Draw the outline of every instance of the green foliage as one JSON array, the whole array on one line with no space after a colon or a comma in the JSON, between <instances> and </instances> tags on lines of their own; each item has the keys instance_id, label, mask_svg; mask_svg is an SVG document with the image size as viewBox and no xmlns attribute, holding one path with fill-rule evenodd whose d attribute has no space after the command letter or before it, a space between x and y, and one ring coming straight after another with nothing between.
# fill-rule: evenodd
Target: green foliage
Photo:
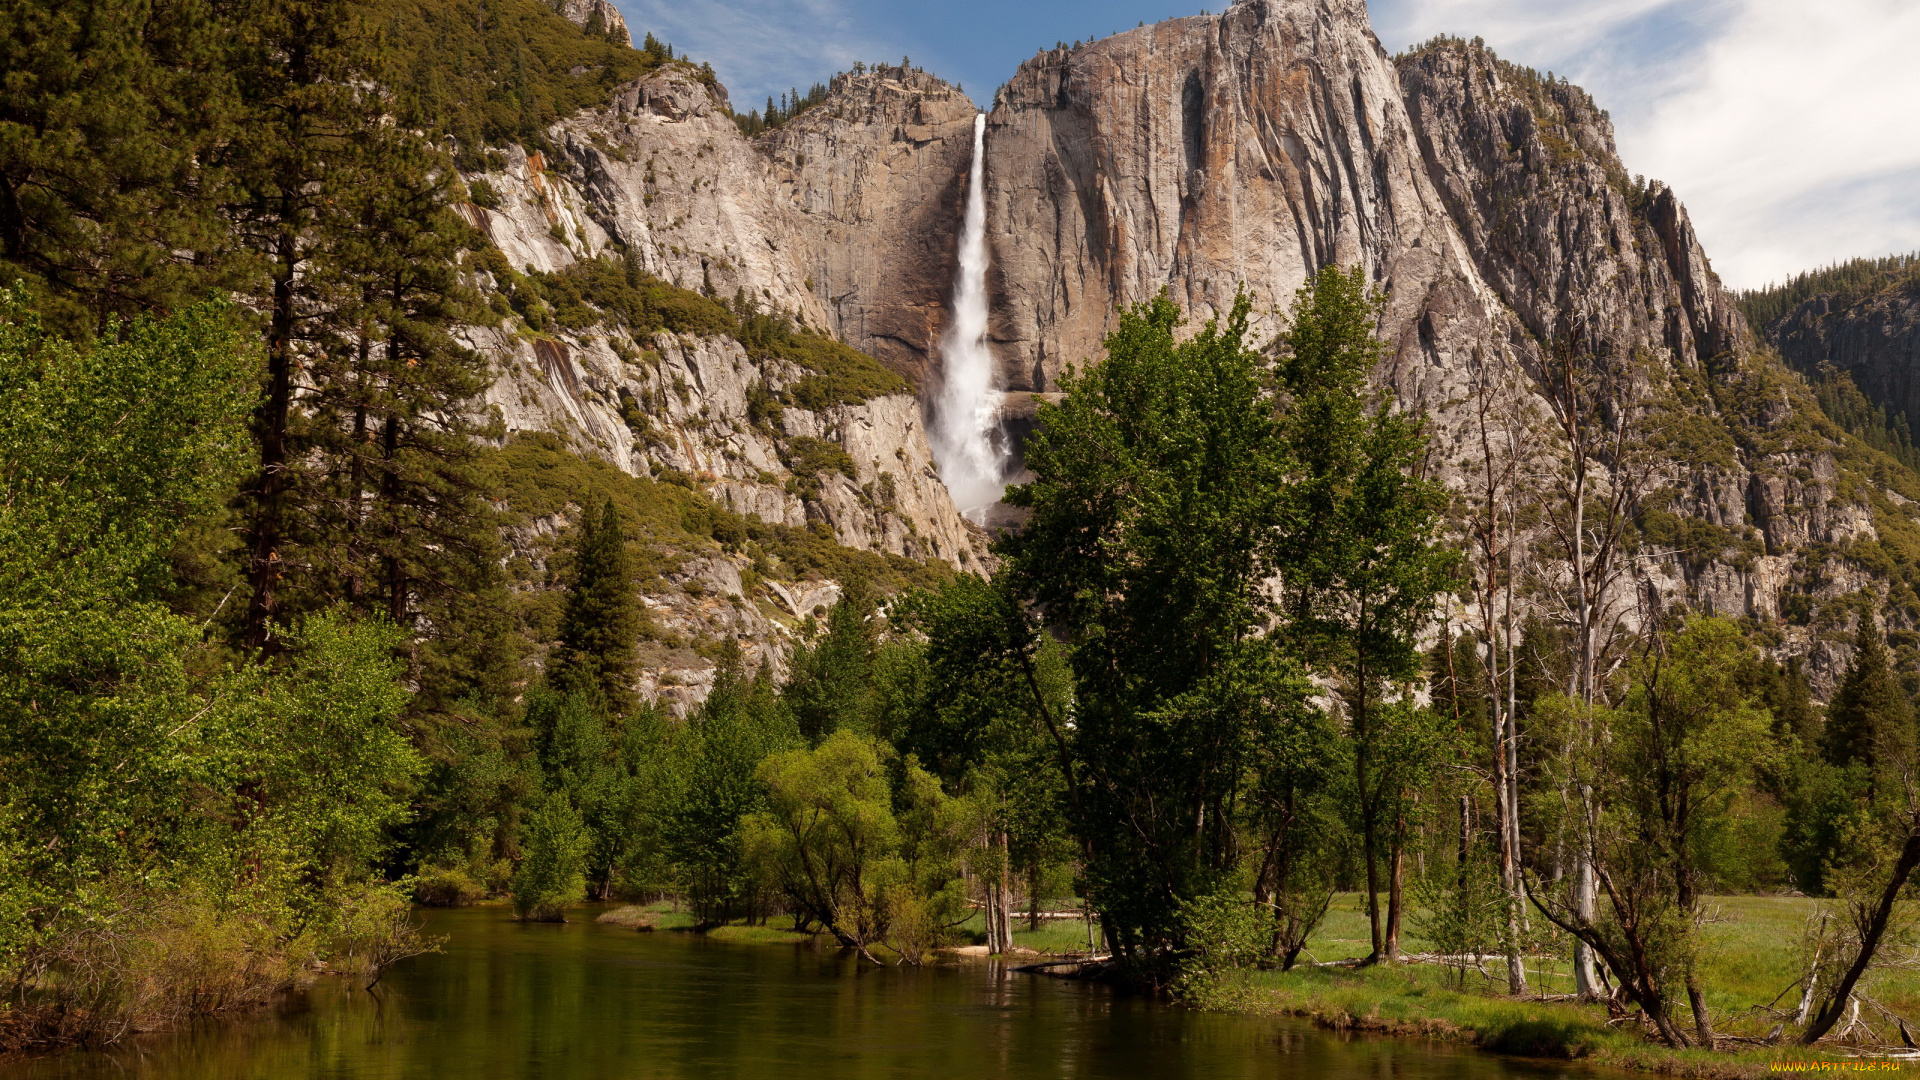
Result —
<instances>
[{"instance_id":1,"label":"green foliage","mask_svg":"<svg viewBox=\"0 0 1920 1080\"><path fill-rule=\"evenodd\" d=\"M1272 913L1249 901L1241 889L1229 888L1181 902L1178 918L1182 939L1188 944L1172 988L1178 997L1194 1006L1216 1008L1232 1005L1245 984L1235 977L1264 958L1269 951L1272 932Z\"/></svg>"},{"instance_id":2,"label":"green foliage","mask_svg":"<svg viewBox=\"0 0 1920 1080\"><path fill-rule=\"evenodd\" d=\"M783 461L793 476L791 484L803 498L816 499L820 496L824 473L837 473L849 479L857 479L856 468L851 458L838 443L806 436L798 436L787 441L783 448Z\"/></svg>"},{"instance_id":3,"label":"green foliage","mask_svg":"<svg viewBox=\"0 0 1920 1080\"><path fill-rule=\"evenodd\" d=\"M1914 719L1909 698L1889 668L1885 644L1868 619L1863 619L1853 656L1828 707L1822 750L1826 760L1841 768L1860 763L1882 783L1897 784L1897 778L1911 768L1915 749Z\"/></svg>"},{"instance_id":4,"label":"green foliage","mask_svg":"<svg viewBox=\"0 0 1920 1080\"><path fill-rule=\"evenodd\" d=\"M394 657L400 638L393 628L323 611L286 628L278 663L234 663L203 642L202 627L159 604L172 546L231 484L257 369L219 305L121 327L83 350L44 334L16 293L0 333L0 484L0 758L12 781L0 796L0 958L16 991L0 1042L68 1037L192 1013L216 982L244 1000L285 986L304 959L339 943L364 960L407 931L370 913L391 910L394 892L375 877L424 765L399 726L407 698ZM155 998L125 963L190 940L206 943L206 966L155 977L167 988ZM38 1029L41 1019L64 1015L79 1027ZM102 937L92 928L119 919L125 935Z\"/></svg>"},{"instance_id":5,"label":"green foliage","mask_svg":"<svg viewBox=\"0 0 1920 1080\"><path fill-rule=\"evenodd\" d=\"M524 853L516 869L511 889L515 915L524 920L556 922L565 920L565 911L585 898L585 873L589 839L585 824L566 792L556 792L543 797L528 812L522 825Z\"/></svg>"},{"instance_id":6,"label":"green foliage","mask_svg":"<svg viewBox=\"0 0 1920 1080\"><path fill-rule=\"evenodd\" d=\"M423 5L380 0L364 16L383 41L376 77L392 91L402 125L456 138L467 155L477 158L482 147L515 141L535 150L546 148L545 128L583 109L604 104L617 87L672 62L659 51L636 50L581 30L541 0L447 0Z\"/></svg>"},{"instance_id":7,"label":"green foliage","mask_svg":"<svg viewBox=\"0 0 1920 1080\"><path fill-rule=\"evenodd\" d=\"M475 205L490 210L499 209L500 199L492 184L483 178L476 178L467 182L468 199Z\"/></svg>"},{"instance_id":8,"label":"green foliage","mask_svg":"<svg viewBox=\"0 0 1920 1080\"><path fill-rule=\"evenodd\" d=\"M763 760L796 744L799 735L778 701L765 670L749 682L734 665L723 667L707 700L689 720L680 797L667 811L665 854L700 924L713 925L750 911L759 897L741 845L742 820L765 807L765 788L756 771Z\"/></svg>"},{"instance_id":9,"label":"green foliage","mask_svg":"<svg viewBox=\"0 0 1920 1080\"><path fill-rule=\"evenodd\" d=\"M767 131L777 129L802 112L824 102L829 94L828 86L815 82L804 96L796 89L783 93L778 101L769 96L764 110L751 110L744 114L735 114L733 118L741 133L750 138Z\"/></svg>"},{"instance_id":10,"label":"green foliage","mask_svg":"<svg viewBox=\"0 0 1920 1080\"><path fill-rule=\"evenodd\" d=\"M818 521L802 527L763 523L758 517L733 514L687 484L630 476L602 459L571 454L551 433L523 432L510 437L505 448L491 456L485 467L490 487L501 494L506 505L498 520L503 528L521 527L532 520L612 499L627 535L636 577L643 585L681 550L712 550L705 545L723 536L746 540L777 561L768 572L781 580L824 578L846 583L864 582L881 593L934 585L950 577L953 571L943 560L920 561L888 553L852 549L839 544L828 526Z\"/></svg>"},{"instance_id":11,"label":"green foliage","mask_svg":"<svg viewBox=\"0 0 1920 1080\"><path fill-rule=\"evenodd\" d=\"M1648 500L1642 503L1636 520L1642 543L1659 551L1678 553L1685 564L1698 574L1713 562L1731 556L1736 565L1746 565L1755 557L1765 554L1765 544L1752 529L1744 533L1722 527L1696 517L1675 514Z\"/></svg>"},{"instance_id":12,"label":"green foliage","mask_svg":"<svg viewBox=\"0 0 1920 1080\"><path fill-rule=\"evenodd\" d=\"M626 712L632 704L631 670L641 617L620 514L610 496L597 514L590 506L582 515L568 572L566 604L561 617L558 643L548 663L549 678L555 686L581 693L599 693L616 712Z\"/></svg>"},{"instance_id":13,"label":"green foliage","mask_svg":"<svg viewBox=\"0 0 1920 1080\"><path fill-rule=\"evenodd\" d=\"M180 525L209 514L246 459L243 421L253 405L257 359L243 347L228 306L205 303L169 320L138 319L89 347L78 347L46 331L21 288L0 296L0 454L0 477L8 496L0 505L0 575L17 601L98 595L151 599L166 585L170 544Z\"/></svg>"},{"instance_id":14,"label":"green foliage","mask_svg":"<svg viewBox=\"0 0 1920 1080\"><path fill-rule=\"evenodd\" d=\"M1790 314L1802 304L1821 295L1832 295L1836 307L1844 307L1873 294L1920 278L1920 253L1874 258L1858 258L1813 271L1802 272L1784 282L1759 289L1739 291L1734 297L1751 324L1763 330Z\"/></svg>"},{"instance_id":15,"label":"green foliage","mask_svg":"<svg viewBox=\"0 0 1920 1080\"><path fill-rule=\"evenodd\" d=\"M1424 475L1427 442L1422 417L1396 411L1388 394L1368 391L1368 379L1383 347L1372 332L1385 298L1367 287L1359 267L1347 273L1327 266L1298 293L1289 327L1281 340L1280 380L1292 399L1281 432L1298 478L1289 495L1278 563L1285 567L1283 607L1309 659L1331 672L1346 712L1354 746L1355 809L1369 896L1376 954L1391 950L1395 927L1381 927L1376 898L1380 858L1398 855L1401 827L1390 841L1383 833L1388 822L1402 823L1417 804L1413 797L1445 742L1443 721L1429 712L1411 708L1403 688L1421 672L1415 640L1432 616L1439 597L1454 586L1458 554L1441 543L1440 530L1447 499L1442 485Z\"/></svg>"},{"instance_id":16,"label":"green foliage","mask_svg":"<svg viewBox=\"0 0 1920 1080\"><path fill-rule=\"evenodd\" d=\"M807 410L822 411L843 404L857 404L880 396L911 393L913 388L906 380L871 357L818 332L794 325L788 316L778 313L759 313L743 297L736 298L735 310L742 314L736 336L753 357L782 359L810 372L786 390L785 400Z\"/></svg>"},{"instance_id":17,"label":"green foliage","mask_svg":"<svg viewBox=\"0 0 1920 1080\"><path fill-rule=\"evenodd\" d=\"M912 385L871 357L816 330L798 325L784 312L762 312L742 293L729 305L697 292L669 284L642 272L630 259L621 263L606 257L579 261L556 273L517 273L497 252L490 254L488 268L500 279L513 305L536 329L544 328L547 311L560 326L577 331L601 324L617 324L639 339L660 330L697 335L733 336L755 360L777 359L797 366L805 372L783 395L787 403L817 411L887 395L910 393Z\"/></svg>"},{"instance_id":18,"label":"green foliage","mask_svg":"<svg viewBox=\"0 0 1920 1080\"><path fill-rule=\"evenodd\" d=\"M1284 518L1284 445L1260 358L1245 343L1248 302L1242 296L1224 324L1209 322L1198 334L1176 343L1180 312L1164 295L1123 312L1100 367L1062 378L1063 402L1045 407L1025 453L1035 480L1010 490L1007 501L1033 511L1025 530L1002 541L1006 574L1018 594L1042 607L1069 635L1076 694L1069 782L1077 785L1077 829L1088 847L1087 886L1120 949L1145 967L1160 964L1179 939L1180 904L1221 888L1238 854L1232 806L1241 795L1254 747L1272 729L1294 721L1304 707L1305 685L1273 637L1258 633L1272 611L1262 584L1279 568L1273 538Z\"/></svg>"},{"instance_id":19,"label":"green foliage","mask_svg":"<svg viewBox=\"0 0 1920 1080\"><path fill-rule=\"evenodd\" d=\"M1920 448L1914 445L1908 417L1889 403L1873 403L1860 391L1848 373L1830 365L1823 365L1813 382L1816 398L1822 412L1847 432L1911 469L1920 470Z\"/></svg>"},{"instance_id":20,"label":"green foliage","mask_svg":"<svg viewBox=\"0 0 1920 1080\"><path fill-rule=\"evenodd\" d=\"M841 943L866 953L882 943L915 964L939 941L941 929L959 921L965 903L958 857L972 831L971 806L946 797L937 781L911 760L900 763L898 784L889 782L888 752L880 743L842 728L815 747L774 755L761 764L757 774L767 789L766 807L743 822L743 846L757 873L803 917L819 924Z\"/></svg>"},{"instance_id":21,"label":"green foliage","mask_svg":"<svg viewBox=\"0 0 1920 1080\"><path fill-rule=\"evenodd\" d=\"M783 697L803 737L815 744L837 730L846 729L862 734L873 734L877 706L875 680L880 628L872 594L856 586L828 611L824 632L805 636L795 644L790 656L790 673Z\"/></svg>"},{"instance_id":22,"label":"green foliage","mask_svg":"<svg viewBox=\"0 0 1920 1080\"><path fill-rule=\"evenodd\" d=\"M1413 891L1418 911L1411 920L1412 929L1442 954L1453 957L1477 957L1502 951L1508 895L1500 883L1495 853L1484 843L1470 845L1453 864L1436 864L1430 873L1417 882ZM1465 987L1467 971L1464 965L1457 968L1457 985Z\"/></svg>"}]
</instances>

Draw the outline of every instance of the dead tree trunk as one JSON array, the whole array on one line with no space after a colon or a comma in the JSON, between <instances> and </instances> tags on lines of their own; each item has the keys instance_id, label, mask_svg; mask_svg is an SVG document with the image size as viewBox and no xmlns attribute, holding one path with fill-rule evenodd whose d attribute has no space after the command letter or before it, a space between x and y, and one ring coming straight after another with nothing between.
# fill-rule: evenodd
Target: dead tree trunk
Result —
<instances>
[{"instance_id":1,"label":"dead tree trunk","mask_svg":"<svg viewBox=\"0 0 1920 1080\"><path fill-rule=\"evenodd\" d=\"M1799 1041L1804 1045L1811 1045L1827 1034L1842 1015L1857 983L1869 968L1885 932L1895 904L1907 880L1920 860L1920 814L1910 819L1906 839L1881 898L1862 924L1859 949L1853 962L1817 1011Z\"/></svg>"}]
</instances>

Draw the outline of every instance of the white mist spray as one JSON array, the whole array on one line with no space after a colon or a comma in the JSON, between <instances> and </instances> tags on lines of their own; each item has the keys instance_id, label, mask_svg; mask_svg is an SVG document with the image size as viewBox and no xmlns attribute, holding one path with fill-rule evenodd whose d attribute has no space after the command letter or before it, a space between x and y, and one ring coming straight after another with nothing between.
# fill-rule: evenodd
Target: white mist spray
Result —
<instances>
[{"instance_id":1,"label":"white mist spray","mask_svg":"<svg viewBox=\"0 0 1920 1080\"><path fill-rule=\"evenodd\" d=\"M988 310L986 287L987 260L983 184L985 114L977 114L953 301L953 320L942 345L943 379L931 442L941 476L961 513L982 524L987 510L1001 498L1006 486L1003 478L1008 456L999 416L1003 394L995 387L995 365L986 341Z\"/></svg>"}]
</instances>

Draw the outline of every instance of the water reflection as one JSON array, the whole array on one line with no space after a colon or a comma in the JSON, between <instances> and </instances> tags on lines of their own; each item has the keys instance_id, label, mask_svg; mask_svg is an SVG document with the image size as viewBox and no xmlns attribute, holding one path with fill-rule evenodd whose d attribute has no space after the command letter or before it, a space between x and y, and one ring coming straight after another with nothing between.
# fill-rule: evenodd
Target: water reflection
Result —
<instances>
[{"instance_id":1,"label":"water reflection","mask_svg":"<svg viewBox=\"0 0 1920 1080\"><path fill-rule=\"evenodd\" d=\"M451 936L444 954L409 960L373 995L323 983L302 1006L268 1016L212 1024L102 1052L7 1063L9 1074L35 1080L166 1077L206 1080L409 1080L420 1078L524 1080L862 1080L885 1077L1215 1080L1310 1076L1330 1080L1517 1080L1561 1076L1572 1070L1507 1061L1448 1046L1334 1038L1289 1021L1196 1013L1095 987L1027 976L987 967L879 971L829 949L719 944L681 933L644 934L583 921L563 926L514 925L498 908L431 913L429 931Z\"/></svg>"}]
</instances>

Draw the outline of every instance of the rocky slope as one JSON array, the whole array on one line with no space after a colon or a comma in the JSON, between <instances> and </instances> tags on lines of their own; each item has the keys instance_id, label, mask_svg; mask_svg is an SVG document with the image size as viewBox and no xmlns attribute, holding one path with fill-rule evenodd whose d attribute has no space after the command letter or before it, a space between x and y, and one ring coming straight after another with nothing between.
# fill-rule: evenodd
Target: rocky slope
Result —
<instances>
[{"instance_id":1,"label":"rocky slope","mask_svg":"<svg viewBox=\"0 0 1920 1080\"><path fill-rule=\"evenodd\" d=\"M1920 430L1920 273L1907 273L1875 288L1823 290L1796 305L1792 310L1758 328L1793 368L1815 379L1825 364L1845 373L1870 401L1887 406L1905 418L1910 430Z\"/></svg>"},{"instance_id":2,"label":"rocky slope","mask_svg":"<svg viewBox=\"0 0 1920 1080\"><path fill-rule=\"evenodd\" d=\"M499 326L468 328L466 342L489 357L498 376L486 399L512 432L549 432L575 452L601 459L632 475L669 477L697 488L725 510L791 529L824 528L842 547L978 569L986 536L958 515L933 465L918 402L912 392L893 392L806 408L780 398L813 372L777 357L755 354L726 333L631 332L614 321L573 329L511 310L512 275L566 275L591 259L628 259L645 274L700 293L793 315L801 326L827 331L840 311L860 310L842 287L837 310L825 298L851 271L836 240L851 230L877 231L916 201L901 198L837 221L832 197L821 198L821 224L811 226L796 203L792 169L742 137L727 112L725 92L688 65L672 65L626 87L604 107L577 115L550 130L551 155L505 146L489 170L465 175L470 188L486 194L461 209L498 251L504 266L477 281L502 316ZM640 689L682 711L703 697L714 673L713 660L687 645L733 639L753 663L781 664L794 625L840 594L838 581L783 573L778 565L751 574L749 553L690 549L671 552L675 565L643 599L674 649L649 648ZM543 517L515 546L537 563L570 516ZM839 180L861 190L864 170L850 165ZM565 13L583 23L597 8L577 3ZM877 104L893 80L867 79ZM944 174L943 166L909 170L918 178ZM891 144L869 139L883 157ZM918 373L925 360L900 365Z\"/></svg>"},{"instance_id":3,"label":"rocky slope","mask_svg":"<svg viewBox=\"0 0 1920 1080\"><path fill-rule=\"evenodd\" d=\"M1180 19L1033 56L1002 89L989 112L986 165L994 345L1010 390L1048 393L1066 365L1094 359L1119 307L1166 288L1198 320L1226 309L1239 287L1252 293L1262 333L1276 330L1293 293L1319 266L1359 264L1386 291L1384 384L1434 419L1436 441L1451 468L1467 457L1474 379L1486 376L1535 403L1562 349L1589 369L1622 372L1685 436L1669 448L1667 512L1697 523L1688 546L1649 568L1665 596L1773 626L1782 654L1807 656L1819 684L1843 663L1862 596L1886 594L1884 559L1848 554L1911 526L1898 504L1857 481L1875 466L1859 457L1751 332L1713 273L1675 192L1631 178L1616 155L1608 117L1580 89L1501 62L1477 42L1445 39L1394 59L1373 38L1361 0L1240 0L1221 14ZM884 68L837 76L825 102L752 141L727 118L725 93L687 69L665 69L553 129L554 160L520 154L489 180L507 196L483 224L514 265L549 270L618 247L655 275L717 296L753 299L869 352L925 387L936 380L974 106L957 89L917 70ZM839 416L792 417L786 431L837 439L862 469L836 500L788 500L773 443L758 442L742 404L754 381L785 386L794 373L755 368L717 342L643 342L665 366L636 365L612 345L574 338L561 350L505 336L491 344L514 374L494 395L513 424L569 431L624 468L708 471L717 495L775 520L827 519L843 543L965 562L981 552L932 479L914 402L882 398ZM638 401L664 400L668 445L633 447L615 405L622 387ZM885 514L856 497L885 474L920 485ZM701 396L680 402L660 389L680 373Z\"/></svg>"}]
</instances>

